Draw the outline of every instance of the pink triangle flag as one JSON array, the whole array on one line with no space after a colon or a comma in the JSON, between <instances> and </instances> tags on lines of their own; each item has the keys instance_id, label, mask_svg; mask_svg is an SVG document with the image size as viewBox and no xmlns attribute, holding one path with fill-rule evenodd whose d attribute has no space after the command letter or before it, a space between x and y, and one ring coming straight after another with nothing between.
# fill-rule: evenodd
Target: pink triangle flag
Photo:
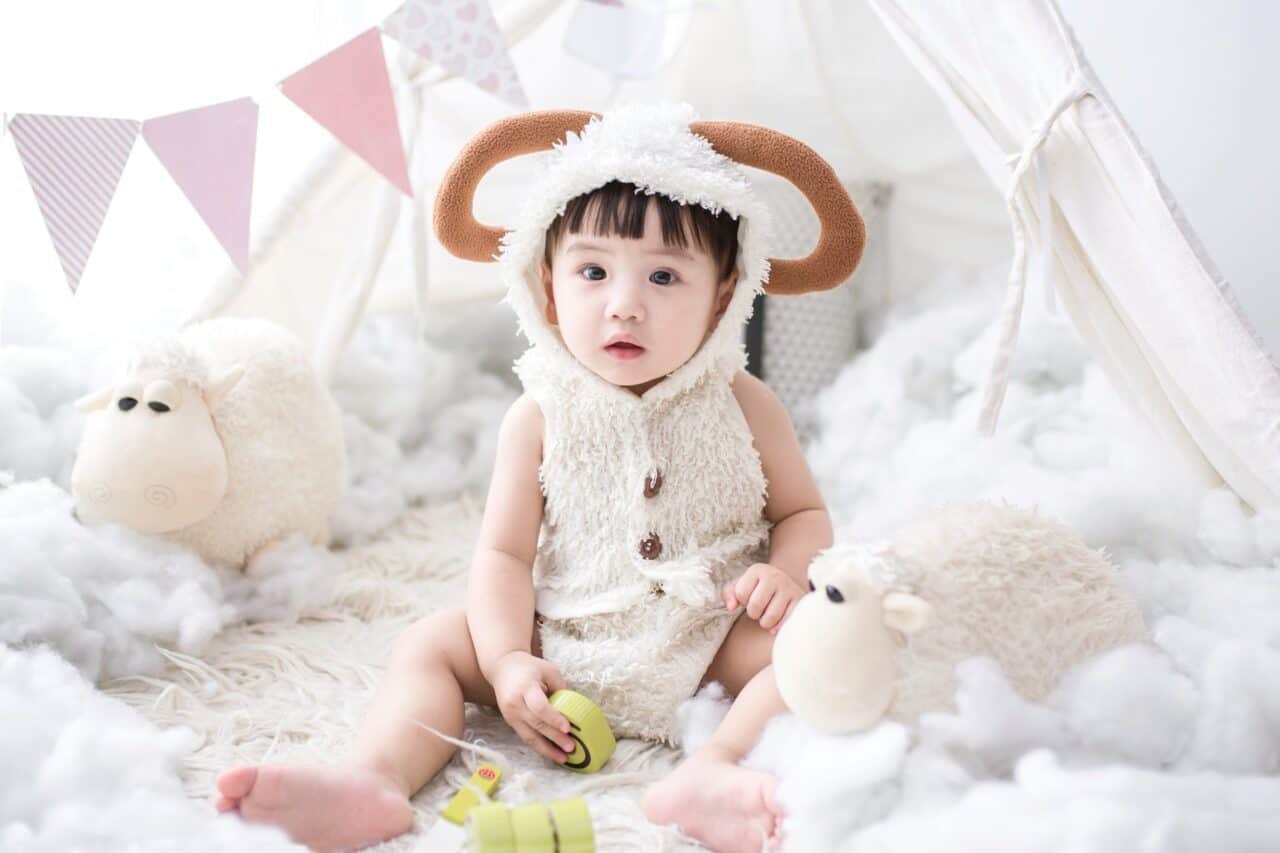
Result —
<instances>
[{"instance_id":1,"label":"pink triangle flag","mask_svg":"<svg viewBox=\"0 0 1280 853\"><path fill-rule=\"evenodd\" d=\"M142 125L142 136L161 161L241 272L248 271L249 228L255 153L258 107L249 97L147 120Z\"/></svg>"},{"instance_id":2,"label":"pink triangle flag","mask_svg":"<svg viewBox=\"0 0 1280 853\"><path fill-rule=\"evenodd\" d=\"M75 292L141 125L134 120L31 114L20 114L13 118L9 126L70 288Z\"/></svg>"},{"instance_id":3,"label":"pink triangle flag","mask_svg":"<svg viewBox=\"0 0 1280 853\"><path fill-rule=\"evenodd\" d=\"M514 105L527 109L528 101L507 50L504 38L488 3L483 0L407 0L406 4L382 22L382 30L413 51Z\"/></svg>"},{"instance_id":4,"label":"pink triangle flag","mask_svg":"<svg viewBox=\"0 0 1280 853\"><path fill-rule=\"evenodd\" d=\"M280 84L284 94L331 132L344 144L385 176L406 195L412 196L405 158L379 29L372 28L287 78Z\"/></svg>"}]
</instances>

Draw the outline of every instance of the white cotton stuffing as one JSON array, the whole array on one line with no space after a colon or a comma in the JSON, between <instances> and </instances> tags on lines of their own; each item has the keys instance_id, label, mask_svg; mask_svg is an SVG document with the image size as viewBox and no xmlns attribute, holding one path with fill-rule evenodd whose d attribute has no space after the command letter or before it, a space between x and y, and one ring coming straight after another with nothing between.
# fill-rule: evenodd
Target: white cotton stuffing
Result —
<instances>
[{"instance_id":1,"label":"white cotton stuffing","mask_svg":"<svg viewBox=\"0 0 1280 853\"><path fill-rule=\"evenodd\" d=\"M69 483L71 466L83 426L83 416L74 410L73 401L88 390L83 361L72 354L53 349L30 346L0 346L0 471L8 471L22 479L50 478L64 485Z\"/></svg>"},{"instance_id":2,"label":"white cotton stuffing","mask_svg":"<svg viewBox=\"0 0 1280 853\"><path fill-rule=\"evenodd\" d=\"M4 769L0 776L0 849L12 853L62 853L72 850L205 853L235 850L302 852L276 829L249 826L231 816L218 816L206 802L186 798L178 774L184 756L200 745L201 735L186 728L158 729L136 711L95 691L71 665L45 647L20 653L0 645L0 748Z\"/></svg>"},{"instance_id":3,"label":"white cotton stuffing","mask_svg":"<svg viewBox=\"0 0 1280 853\"><path fill-rule=\"evenodd\" d=\"M275 554L258 577L246 578L241 572L207 565L190 552L168 542L114 525L86 528L72 517L73 500L66 491L46 480L16 483L0 491L0 642L15 649L47 644L77 667L90 681L158 672L164 660L155 644L198 655L216 633L228 624L245 620L293 617L308 604L325 602L336 574L336 559L330 553L294 542Z\"/></svg>"},{"instance_id":4,"label":"white cotton stuffing","mask_svg":"<svg viewBox=\"0 0 1280 853\"><path fill-rule=\"evenodd\" d=\"M1073 669L1041 703L1023 700L989 659L961 664L955 710L840 737L821 734L790 714L773 720L747 763L779 775L788 851L1269 851L1280 849L1280 597L1280 526L1275 510L1254 514L1229 492L1186 471L1131 414L1063 319L1046 316L1031 297L999 429L993 438L978 436L973 427L1003 269L977 284L948 279L900 306L875 344L852 362L814 404L819 431L806 453L843 540L873 540L942 502L987 499L1035 508L1109 554L1151 629L1152 643L1113 650ZM246 589L208 583L209 571L120 531L81 538L63 491L77 426L66 405L91 385L57 352L0 348L0 396L23 403L0 406L0 466L17 476L0 481L0 631L24 624L30 637L0 650L0 711L6 721L0 779L0 849L118 849L138 838L138 849L272 849L283 842L241 822L213 818L206 803L186 800L178 776L185 735L161 733L81 682L54 650L91 677L154 664L145 647L193 645L234 618L288 618L300 608L306 553L283 559L279 584L252 602ZM349 540L369 537L413 501L487 486L496 426L516 390L509 363L523 349L507 306L498 304L454 325L442 310L434 334L421 337L410 323L373 317L362 326L340 369L335 392L347 419L352 489L333 527ZM711 692L682 709L687 744L704 741L726 708ZM121 585L130 573L151 588L146 594ZM83 753L79 777L68 761Z\"/></svg>"},{"instance_id":5,"label":"white cotton stuffing","mask_svg":"<svg viewBox=\"0 0 1280 853\"><path fill-rule=\"evenodd\" d=\"M452 497L466 489L486 489L492 470L498 427L506 410L519 394L510 363L520 351L515 321L506 305L487 305L468 308L447 318L436 318L419 334L407 317L373 317L361 324L339 364L332 392L345 413L344 428L348 445L348 488L333 518L333 538L340 544L366 541L417 501Z\"/></svg>"}]
</instances>

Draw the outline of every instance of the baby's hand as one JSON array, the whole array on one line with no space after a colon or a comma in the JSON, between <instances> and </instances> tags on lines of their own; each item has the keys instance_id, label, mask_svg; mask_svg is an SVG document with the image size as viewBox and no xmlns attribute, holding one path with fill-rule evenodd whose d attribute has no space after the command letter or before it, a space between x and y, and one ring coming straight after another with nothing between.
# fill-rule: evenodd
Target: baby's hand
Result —
<instances>
[{"instance_id":1,"label":"baby's hand","mask_svg":"<svg viewBox=\"0 0 1280 853\"><path fill-rule=\"evenodd\" d=\"M789 614L794 605L806 592L797 582L779 568L766 563L755 563L737 581L726 585L722 591L722 597L727 609L734 610L745 602L747 615L758 622L764 628L775 635Z\"/></svg>"},{"instance_id":2,"label":"baby's hand","mask_svg":"<svg viewBox=\"0 0 1280 853\"><path fill-rule=\"evenodd\" d=\"M576 745L568 735L570 728L569 721L548 702L548 695L567 686L562 676L553 664L525 652L517 651L505 654L498 662L492 684L499 708L505 720L534 751L554 762L563 764Z\"/></svg>"}]
</instances>

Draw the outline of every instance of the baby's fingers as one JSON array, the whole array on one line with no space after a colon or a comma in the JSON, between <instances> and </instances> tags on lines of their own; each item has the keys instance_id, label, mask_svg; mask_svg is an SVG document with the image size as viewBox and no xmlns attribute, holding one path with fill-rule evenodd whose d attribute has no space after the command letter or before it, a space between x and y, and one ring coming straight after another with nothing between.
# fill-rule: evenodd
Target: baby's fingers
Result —
<instances>
[{"instance_id":1,"label":"baby's fingers","mask_svg":"<svg viewBox=\"0 0 1280 853\"><path fill-rule=\"evenodd\" d=\"M521 721L512 727L523 741L538 754L557 764L563 764L567 759L567 753L560 750L551 742L526 722Z\"/></svg>"},{"instance_id":2,"label":"baby's fingers","mask_svg":"<svg viewBox=\"0 0 1280 853\"><path fill-rule=\"evenodd\" d=\"M785 612L781 618L771 631L772 634L777 635L780 629L790 616L796 605L799 599L792 599L788 604Z\"/></svg>"},{"instance_id":3,"label":"baby's fingers","mask_svg":"<svg viewBox=\"0 0 1280 853\"><path fill-rule=\"evenodd\" d=\"M761 615L759 623L763 629L770 630L781 624L789 608L791 601L788 596L781 594L775 594Z\"/></svg>"},{"instance_id":4,"label":"baby's fingers","mask_svg":"<svg viewBox=\"0 0 1280 853\"><path fill-rule=\"evenodd\" d=\"M731 611L737 609L738 605L738 601L734 591L736 585L732 582L725 585L722 589L721 593L722 601L726 609Z\"/></svg>"},{"instance_id":5,"label":"baby's fingers","mask_svg":"<svg viewBox=\"0 0 1280 853\"><path fill-rule=\"evenodd\" d=\"M549 703L548 698L535 686L526 691L525 700L528 710L527 722L536 730L548 739L562 748L568 753L573 752L574 742L568 737L569 721Z\"/></svg>"},{"instance_id":6,"label":"baby's fingers","mask_svg":"<svg viewBox=\"0 0 1280 853\"><path fill-rule=\"evenodd\" d=\"M776 591L771 584L757 584L747 603L747 613L750 618L760 620L775 595Z\"/></svg>"},{"instance_id":7,"label":"baby's fingers","mask_svg":"<svg viewBox=\"0 0 1280 853\"><path fill-rule=\"evenodd\" d=\"M732 610L749 601L759 582L759 576L753 571L750 570L736 581L726 586L726 605L728 609Z\"/></svg>"}]
</instances>

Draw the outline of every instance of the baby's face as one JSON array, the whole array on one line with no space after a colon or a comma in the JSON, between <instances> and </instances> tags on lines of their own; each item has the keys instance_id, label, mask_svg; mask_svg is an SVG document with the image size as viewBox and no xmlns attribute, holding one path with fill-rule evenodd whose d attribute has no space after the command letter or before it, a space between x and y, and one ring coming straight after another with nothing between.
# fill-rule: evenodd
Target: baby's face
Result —
<instances>
[{"instance_id":1,"label":"baby's face","mask_svg":"<svg viewBox=\"0 0 1280 853\"><path fill-rule=\"evenodd\" d=\"M621 237L565 233L557 245L550 270L542 269L543 284L550 301L548 318L557 325L568 350L583 364L605 380L641 395L692 357L715 326L732 296L735 277L719 282L714 258L692 242L684 249L663 243L657 203L647 207L644 234L638 241ZM618 335L626 335L639 347L609 346Z\"/></svg>"}]
</instances>

